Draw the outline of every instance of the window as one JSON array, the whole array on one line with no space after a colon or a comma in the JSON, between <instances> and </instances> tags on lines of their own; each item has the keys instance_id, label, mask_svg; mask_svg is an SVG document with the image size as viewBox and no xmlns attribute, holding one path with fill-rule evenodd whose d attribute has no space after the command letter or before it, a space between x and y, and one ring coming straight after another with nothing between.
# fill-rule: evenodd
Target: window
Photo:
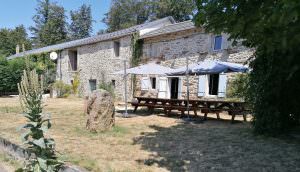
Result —
<instances>
[{"instance_id":1,"label":"window","mask_svg":"<svg viewBox=\"0 0 300 172\"><path fill-rule=\"evenodd\" d=\"M161 46L163 46L158 43L153 43L155 44L151 44L150 47L150 57L152 57L156 58L161 56Z\"/></svg>"},{"instance_id":2,"label":"window","mask_svg":"<svg viewBox=\"0 0 300 172\"><path fill-rule=\"evenodd\" d=\"M150 78L151 83L151 87L152 89L156 89L156 79L157 78L154 77Z\"/></svg>"},{"instance_id":3,"label":"window","mask_svg":"<svg viewBox=\"0 0 300 172\"><path fill-rule=\"evenodd\" d=\"M116 85L116 82L117 81L113 80L112 79L111 84L113 87L114 89Z\"/></svg>"},{"instance_id":4,"label":"window","mask_svg":"<svg viewBox=\"0 0 300 172\"><path fill-rule=\"evenodd\" d=\"M209 75L209 95L218 95L219 79L219 74L213 74Z\"/></svg>"},{"instance_id":5,"label":"window","mask_svg":"<svg viewBox=\"0 0 300 172\"><path fill-rule=\"evenodd\" d=\"M97 89L96 82L96 80L94 79L90 80L89 81L90 90L91 92Z\"/></svg>"},{"instance_id":6,"label":"window","mask_svg":"<svg viewBox=\"0 0 300 172\"><path fill-rule=\"evenodd\" d=\"M213 46L214 50L221 50L222 48L222 36L218 35L220 36L215 36L214 39L214 48Z\"/></svg>"},{"instance_id":7,"label":"window","mask_svg":"<svg viewBox=\"0 0 300 172\"><path fill-rule=\"evenodd\" d=\"M78 57L77 51L69 51L68 56L69 54L70 69L72 71L77 71L77 55Z\"/></svg>"},{"instance_id":8,"label":"window","mask_svg":"<svg viewBox=\"0 0 300 172\"><path fill-rule=\"evenodd\" d=\"M114 52L116 57L119 57L120 53L120 42L118 41L114 41Z\"/></svg>"}]
</instances>

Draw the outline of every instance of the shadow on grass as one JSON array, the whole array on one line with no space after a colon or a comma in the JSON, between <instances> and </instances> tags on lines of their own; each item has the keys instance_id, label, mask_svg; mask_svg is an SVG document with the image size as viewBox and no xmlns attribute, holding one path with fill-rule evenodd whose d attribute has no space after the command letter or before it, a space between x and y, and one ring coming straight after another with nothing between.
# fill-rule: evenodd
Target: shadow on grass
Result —
<instances>
[{"instance_id":1,"label":"shadow on grass","mask_svg":"<svg viewBox=\"0 0 300 172\"><path fill-rule=\"evenodd\" d=\"M137 160L138 163L144 164L149 166L156 165L160 167L165 168L171 171L300 171L300 147L299 143L286 140L256 136L252 134L249 124L241 124L231 125L229 121L208 121L203 124L181 123L175 126L166 128L154 125L150 126L155 132L142 133L142 136L134 139L134 144L139 144L143 149L152 153L150 158Z\"/></svg>"}]
</instances>

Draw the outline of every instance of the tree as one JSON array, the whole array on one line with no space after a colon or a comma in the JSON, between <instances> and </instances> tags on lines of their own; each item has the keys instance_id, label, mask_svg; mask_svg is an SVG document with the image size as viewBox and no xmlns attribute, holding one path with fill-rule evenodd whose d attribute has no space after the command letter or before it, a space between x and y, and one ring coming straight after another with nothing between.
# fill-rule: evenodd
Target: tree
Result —
<instances>
[{"instance_id":1,"label":"tree","mask_svg":"<svg viewBox=\"0 0 300 172\"><path fill-rule=\"evenodd\" d=\"M23 44L25 50L31 49L31 42L28 37L25 27L23 25L19 25L21 26L18 26L13 29L5 29L7 28L0 29L0 55L8 56L16 53L16 46L19 45L20 49L21 52L22 50Z\"/></svg>"},{"instance_id":2,"label":"tree","mask_svg":"<svg viewBox=\"0 0 300 172\"><path fill-rule=\"evenodd\" d=\"M70 37L72 40L84 38L89 37L92 31L92 22L91 7L84 4L76 11L70 11L71 21L72 21L69 28L70 33Z\"/></svg>"},{"instance_id":3,"label":"tree","mask_svg":"<svg viewBox=\"0 0 300 172\"><path fill-rule=\"evenodd\" d=\"M156 8L154 8L153 7L156 18L161 18L169 16L171 16L176 20L174 21L180 22L188 20L191 20L193 15L196 8L196 4L194 0L157 0L155 4L156 4Z\"/></svg>"},{"instance_id":4,"label":"tree","mask_svg":"<svg viewBox=\"0 0 300 172\"><path fill-rule=\"evenodd\" d=\"M148 0L143 1L135 0L112 0L111 8L110 8L109 12L105 14L105 18L103 20L104 23L107 24L108 28L108 32L110 32L130 27L131 26L142 23L147 20L148 16L143 14L148 13L149 9L143 8L149 3Z\"/></svg>"},{"instance_id":5,"label":"tree","mask_svg":"<svg viewBox=\"0 0 300 172\"><path fill-rule=\"evenodd\" d=\"M300 110L299 106L300 98L300 52L299 48L300 42L300 1L272 0L252 0L254 1L242 0L227 1L217 0L197 0L198 12L195 19L196 25L205 27L206 31L218 33L224 32L230 34L230 38L234 40L241 40L244 45L256 49L255 56L250 65L253 69L250 74L249 79L249 85L248 100L252 103L253 107L254 118L253 123L255 132L262 134L276 134L288 131L296 125L300 124Z\"/></svg>"},{"instance_id":6,"label":"tree","mask_svg":"<svg viewBox=\"0 0 300 172\"><path fill-rule=\"evenodd\" d=\"M3 92L17 92L17 83L20 82L23 71L25 68L25 64L24 59L21 59L21 58L8 61L7 61L5 57L3 56L4 57L0 57L0 93Z\"/></svg>"},{"instance_id":7,"label":"tree","mask_svg":"<svg viewBox=\"0 0 300 172\"><path fill-rule=\"evenodd\" d=\"M29 28L32 32L33 36L33 40L36 47L41 47L49 45L51 45L65 41L67 39L66 20L65 12L64 8L54 3L52 3L48 0L39 0L38 2L38 6L36 9L36 15L34 15L33 19L35 23L35 26Z\"/></svg>"},{"instance_id":8,"label":"tree","mask_svg":"<svg viewBox=\"0 0 300 172\"><path fill-rule=\"evenodd\" d=\"M108 31L110 32L126 28L149 21L169 16L173 16L176 21L183 21L191 19L191 18L196 7L194 0L146 0L142 1L138 0L113 0L109 12L105 16L103 21L108 27Z\"/></svg>"}]
</instances>

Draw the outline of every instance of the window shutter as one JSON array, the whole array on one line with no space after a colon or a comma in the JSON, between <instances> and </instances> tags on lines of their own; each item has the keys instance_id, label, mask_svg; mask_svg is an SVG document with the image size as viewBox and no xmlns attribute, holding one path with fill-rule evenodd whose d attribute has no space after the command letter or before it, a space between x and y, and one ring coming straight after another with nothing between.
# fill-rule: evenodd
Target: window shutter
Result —
<instances>
[{"instance_id":1,"label":"window shutter","mask_svg":"<svg viewBox=\"0 0 300 172\"><path fill-rule=\"evenodd\" d=\"M168 79L165 77L160 77L159 80L159 89L158 98L167 98L168 96Z\"/></svg>"},{"instance_id":2,"label":"window shutter","mask_svg":"<svg viewBox=\"0 0 300 172\"><path fill-rule=\"evenodd\" d=\"M228 49L228 36L226 35L222 35L222 49Z\"/></svg>"},{"instance_id":3,"label":"window shutter","mask_svg":"<svg viewBox=\"0 0 300 172\"><path fill-rule=\"evenodd\" d=\"M218 97L226 97L226 93L227 79L227 75L223 73L221 75L220 73L219 80L218 95Z\"/></svg>"},{"instance_id":4,"label":"window shutter","mask_svg":"<svg viewBox=\"0 0 300 172\"><path fill-rule=\"evenodd\" d=\"M207 79L206 75L201 75L199 76L198 85L198 96L203 97L201 96L205 96L206 82L206 77Z\"/></svg>"},{"instance_id":5,"label":"window shutter","mask_svg":"<svg viewBox=\"0 0 300 172\"><path fill-rule=\"evenodd\" d=\"M142 77L141 84L141 90L149 90L150 84L149 77Z\"/></svg>"},{"instance_id":6,"label":"window shutter","mask_svg":"<svg viewBox=\"0 0 300 172\"><path fill-rule=\"evenodd\" d=\"M182 82L183 84L182 79L184 78L180 77L179 76L178 87L178 94L179 92L178 96L179 100L182 96Z\"/></svg>"}]
</instances>

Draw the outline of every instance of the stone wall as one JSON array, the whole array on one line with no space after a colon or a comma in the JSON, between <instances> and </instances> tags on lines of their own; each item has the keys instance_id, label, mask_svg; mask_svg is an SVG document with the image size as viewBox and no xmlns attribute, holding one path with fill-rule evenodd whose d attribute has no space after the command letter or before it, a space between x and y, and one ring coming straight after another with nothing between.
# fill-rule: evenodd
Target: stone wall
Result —
<instances>
[{"instance_id":1,"label":"stone wall","mask_svg":"<svg viewBox=\"0 0 300 172\"><path fill-rule=\"evenodd\" d=\"M222 44L223 47L222 50L214 51L213 48L213 41L214 35L205 33L199 29L192 29L183 31L150 38L146 38L144 41L142 61L143 63L154 62L160 63L161 65L173 68L181 67L186 65L186 57L190 58L189 59L189 63L194 63L206 60L213 60L217 59L218 60L231 62L243 64L252 56L254 51L243 46L239 42L236 46L232 46L232 42L227 40L229 35L222 34L223 39ZM197 92L198 88L198 76L189 76L190 90L190 98L198 98ZM187 83L185 77L181 77L182 81L182 93L180 98L186 98L186 87ZM137 83L137 93L140 93L140 83ZM227 74L229 78L232 78L233 74Z\"/></svg>"},{"instance_id":2,"label":"stone wall","mask_svg":"<svg viewBox=\"0 0 300 172\"><path fill-rule=\"evenodd\" d=\"M120 54L117 58L114 53L114 40L105 41L79 47L71 50L77 50L78 56L78 69L76 72L70 70L70 65L68 52L69 50L63 50L59 59L57 63L57 80L62 79L62 81L68 84L71 84L71 81L76 73L79 72L80 82L80 93L84 96L88 95L91 93L89 84L89 80L96 80L97 88L101 82L111 83L115 79L115 91L117 99L123 99L124 95L124 81L122 75L113 75L111 74L124 68L124 60L127 59L127 67L129 67L130 60L131 56L131 36L127 36L116 40L120 42ZM128 95L131 95L130 85L128 88ZM130 78L128 84L128 86L130 82Z\"/></svg>"},{"instance_id":3,"label":"stone wall","mask_svg":"<svg viewBox=\"0 0 300 172\"><path fill-rule=\"evenodd\" d=\"M205 33L200 29L191 29L183 31L144 39L143 50L143 54L141 58L141 64L143 64L154 61L168 67L175 68L183 66L186 64L186 57L189 57L189 63L194 63L208 59L216 59L224 61L239 63L245 63L249 57L253 56L253 51L244 47L239 44L236 46L232 46L230 41L227 41L228 35L223 34L223 49L218 51L212 51L214 35ZM114 47L114 40L105 41L93 44L82 46L70 50L77 50L78 54L78 70L80 78L80 91L83 96L90 95L90 91L89 80L97 80L97 87L101 82L105 82L109 83L113 80L115 80L115 91L117 99L124 100L124 81L122 75L111 75L116 71L122 70L124 65L123 61L124 59L128 60L127 67L129 67L130 59L132 57L131 46L131 36L126 36L119 39L120 45L120 57L115 57L113 45ZM63 50L61 53L57 63L57 79L61 79L66 83L70 84L76 72L69 70L70 68L68 50ZM190 76L190 96L197 99L198 80L198 76ZM140 80L141 76L137 76L135 84L135 95L141 95ZM133 92L132 89L132 77L129 76L127 84L128 86L128 97L131 98ZM182 78L182 98L186 97L186 82L185 78ZM230 78L234 75L229 74Z\"/></svg>"},{"instance_id":4,"label":"stone wall","mask_svg":"<svg viewBox=\"0 0 300 172\"><path fill-rule=\"evenodd\" d=\"M21 162L23 163L30 158L31 155L28 150L25 149L19 145L13 143L5 139L0 137L0 149L6 153L16 160ZM70 164L64 164L59 171L60 172L87 172L87 170L80 167L75 166Z\"/></svg>"}]
</instances>

